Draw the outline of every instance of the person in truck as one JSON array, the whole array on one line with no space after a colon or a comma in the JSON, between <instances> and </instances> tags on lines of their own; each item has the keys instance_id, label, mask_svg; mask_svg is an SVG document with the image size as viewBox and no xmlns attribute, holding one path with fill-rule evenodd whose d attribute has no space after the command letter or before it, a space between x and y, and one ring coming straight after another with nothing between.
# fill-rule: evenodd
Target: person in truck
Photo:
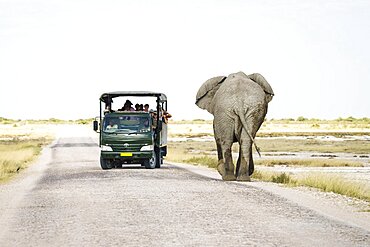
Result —
<instances>
[{"instance_id":1,"label":"person in truck","mask_svg":"<svg viewBox=\"0 0 370 247\"><path fill-rule=\"evenodd\" d=\"M131 106L133 105L130 100L126 100L125 104L124 105L120 110L123 111L135 111L135 109Z\"/></svg>"}]
</instances>

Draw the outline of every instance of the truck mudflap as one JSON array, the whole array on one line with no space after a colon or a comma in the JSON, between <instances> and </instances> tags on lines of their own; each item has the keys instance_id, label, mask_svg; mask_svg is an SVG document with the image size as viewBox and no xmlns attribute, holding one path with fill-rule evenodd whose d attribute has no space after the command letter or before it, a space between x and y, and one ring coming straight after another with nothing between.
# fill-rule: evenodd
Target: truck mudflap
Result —
<instances>
[{"instance_id":1,"label":"truck mudflap","mask_svg":"<svg viewBox=\"0 0 370 247\"><path fill-rule=\"evenodd\" d=\"M161 146L161 157L168 155L167 154L167 146Z\"/></svg>"}]
</instances>

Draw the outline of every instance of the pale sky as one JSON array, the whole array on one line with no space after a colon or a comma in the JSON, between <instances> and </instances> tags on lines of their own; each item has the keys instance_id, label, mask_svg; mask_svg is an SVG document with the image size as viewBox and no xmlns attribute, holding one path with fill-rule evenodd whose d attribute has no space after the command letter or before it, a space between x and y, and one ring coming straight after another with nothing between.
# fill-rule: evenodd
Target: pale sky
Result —
<instances>
[{"instance_id":1,"label":"pale sky","mask_svg":"<svg viewBox=\"0 0 370 247\"><path fill-rule=\"evenodd\" d=\"M0 117L20 119L33 119L50 118L73 119L94 117L99 114L99 97L103 92L133 90L146 90L166 93L168 100L168 108L175 120L200 118L213 119L211 114L195 106L195 96L199 87L209 78L241 71L248 74L259 72L269 81L276 95L269 105L268 118L306 117L331 119L339 117L370 117L370 1L350 0L196 0L100 0L0 0Z\"/></svg>"}]
</instances>

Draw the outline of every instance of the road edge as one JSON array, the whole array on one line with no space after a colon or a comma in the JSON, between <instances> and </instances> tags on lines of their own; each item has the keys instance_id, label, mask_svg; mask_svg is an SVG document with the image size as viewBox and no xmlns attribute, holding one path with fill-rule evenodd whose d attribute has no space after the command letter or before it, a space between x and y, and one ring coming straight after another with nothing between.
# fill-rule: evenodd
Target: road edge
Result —
<instances>
[{"instance_id":1,"label":"road edge","mask_svg":"<svg viewBox=\"0 0 370 247\"><path fill-rule=\"evenodd\" d=\"M255 187L274 194L306 208L310 209L322 215L332 219L354 227L358 227L370 232L370 212L360 212L356 207L348 205L351 210L345 209L337 205L331 200L322 196L319 198L311 193L293 188L287 187L273 183L256 181L244 183L235 181L235 183L242 185ZM166 162L166 164L182 169L184 169L188 171L205 177L222 181L221 177L216 170L203 166L197 166L189 164L170 162Z\"/></svg>"},{"instance_id":2,"label":"road edge","mask_svg":"<svg viewBox=\"0 0 370 247\"><path fill-rule=\"evenodd\" d=\"M16 212L16 207L27 194L30 191L35 188L38 182L42 177L52 159L52 148L57 142L59 138L55 138L51 143L43 148L40 154L34 162L33 162L25 169L19 174L6 183L1 185L0 186L0 221L2 225L0 229L0 244L8 231L8 227L11 223L12 219Z\"/></svg>"}]
</instances>

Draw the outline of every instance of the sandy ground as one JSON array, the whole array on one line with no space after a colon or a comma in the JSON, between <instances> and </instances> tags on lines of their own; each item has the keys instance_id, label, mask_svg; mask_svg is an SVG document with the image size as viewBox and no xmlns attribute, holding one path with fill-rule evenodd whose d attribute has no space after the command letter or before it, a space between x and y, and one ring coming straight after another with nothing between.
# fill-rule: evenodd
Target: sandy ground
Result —
<instances>
[{"instance_id":1,"label":"sandy ground","mask_svg":"<svg viewBox=\"0 0 370 247\"><path fill-rule=\"evenodd\" d=\"M92 125L84 125L62 124L17 124L16 126L12 125L0 125L0 140L11 140L15 138L18 139L26 139L31 138L46 137L55 138L72 135L77 137L87 135L85 134L92 131Z\"/></svg>"},{"instance_id":2,"label":"sandy ground","mask_svg":"<svg viewBox=\"0 0 370 247\"><path fill-rule=\"evenodd\" d=\"M9 124L0 124L0 140L4 140L21 139L35 138L42 137L50 137L54 138L56 134L61 129L63 125L59 125L47 124L49 125L41 124L34 124L30 125L26 124L15 124L17 125Z\"/></svg>"},{"instance_id":3,"label":"sandy ground","mask_svg":"<svg viewBox=\"0 0 370 247\"><path fill-rule=\"evenodd\" d=\"M0 187L0 219L4 227L0 228L0 246L205 246L369 246L370 236L369 214L360 211L358 206L344 202L340 198L325 197L319 193L303 190L294 190L274 184L258 182L244 183L222 181L216 170L183 164L165 163L161 169L126 168L104 171L99 168L99 149L97 145L97 135L85 126L62 126L56 134L56 141L44 149L39 161L9 183Z\"/></svg>"}]
</instances>

